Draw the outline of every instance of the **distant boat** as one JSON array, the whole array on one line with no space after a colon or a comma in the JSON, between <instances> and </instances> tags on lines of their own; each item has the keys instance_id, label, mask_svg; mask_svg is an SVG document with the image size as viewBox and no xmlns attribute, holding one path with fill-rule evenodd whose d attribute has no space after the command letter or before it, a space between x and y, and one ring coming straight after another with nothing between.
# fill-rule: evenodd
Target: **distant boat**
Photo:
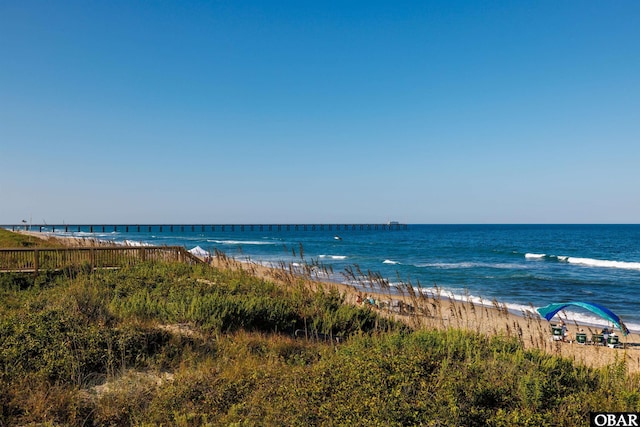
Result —
<instances>
[{"instance_id":1,"label":"distant boat","mask_svg":"<svg viewBox=\"0 0 640 427\"><path fill-rule=\"evenodd\" d=\"M336 235L334 237L335 240L342 240L342 238L340 236Z\"/></svg>"},{"instance_id":2,"label":"distant boat","mask_svg":"<svg viewBox=\"0 0 640 427\"><path fill-rule=\"evenodd\" d=\"M399 225L399 222L397 221L389 221L388 224L390 226Z\"/></svg>"}]
</instances>

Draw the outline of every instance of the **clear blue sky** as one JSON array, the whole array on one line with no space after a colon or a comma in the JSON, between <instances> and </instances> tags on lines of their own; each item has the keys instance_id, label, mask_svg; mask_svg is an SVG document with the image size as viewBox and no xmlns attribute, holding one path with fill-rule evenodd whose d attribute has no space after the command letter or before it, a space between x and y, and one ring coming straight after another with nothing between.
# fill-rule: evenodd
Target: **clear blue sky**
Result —
<instances>
[{"instance_id":1,"label":"clear blue sky","mask_svg":"<svg viewBox=\"0 0 640 427\"><path fill-rule=\"evenodd\" d=\"M468 223L640 223L640 1L628 1L206 1L25 1L0 1L0 223L18 223L23 219L51 223L323 223L344 222Z\"/></svg>"}]
</instances>

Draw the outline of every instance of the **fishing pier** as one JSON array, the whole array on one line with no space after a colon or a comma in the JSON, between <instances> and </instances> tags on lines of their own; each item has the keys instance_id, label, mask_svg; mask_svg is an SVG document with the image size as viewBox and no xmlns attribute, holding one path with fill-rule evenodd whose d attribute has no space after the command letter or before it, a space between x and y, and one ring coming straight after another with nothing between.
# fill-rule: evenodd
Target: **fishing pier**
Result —
<instances>
[{"instance_id":1,"label":"fishing pier","mask_svg":"<svg viewBox=\"0 0 640 427\"><path fill-rule=\"evenodd\" d=\"M149 232L161 233L188 232L252 232L312 231L330 231L334 232L343 231L391 231L408 230L407 225L393 222L378 224L245 224L25 224L18 224L0 225L0 227L13 231L54 232L116 233L121 232L129 233L134 232L142 233Z\"/></svg>"}]
</instances>

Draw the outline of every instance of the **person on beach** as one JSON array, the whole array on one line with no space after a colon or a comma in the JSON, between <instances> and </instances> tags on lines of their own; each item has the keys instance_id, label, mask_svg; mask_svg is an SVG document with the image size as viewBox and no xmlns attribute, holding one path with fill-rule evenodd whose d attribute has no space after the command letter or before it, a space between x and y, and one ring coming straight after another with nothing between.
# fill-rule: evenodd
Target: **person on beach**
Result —
<instances>
[{"instance_id":1,"label":"person on beach","mask_svg":"<svg viewBox=\"0 0 640 427\"><path fill-rule=\"evenodd\" d=\"M565 323L564 320L561 320L562 335L562 341L566 341L568 336L567 328Z\"/></svg>"}]
</instances>

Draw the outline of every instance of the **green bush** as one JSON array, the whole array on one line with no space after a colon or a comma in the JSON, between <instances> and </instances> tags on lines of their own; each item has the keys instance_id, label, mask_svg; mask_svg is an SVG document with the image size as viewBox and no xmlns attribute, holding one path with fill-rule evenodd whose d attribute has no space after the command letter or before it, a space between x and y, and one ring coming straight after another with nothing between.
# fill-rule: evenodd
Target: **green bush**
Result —
<instances>
[{"instance_id":1,"label":"green bush","mask_svg":"<svg viewBox=\"0 0 640 427\"><path fill-rule=\"evenodd\" d=\"M640 379L627 373L623 362L598 370L575 365L570 361L536 351L525 351L517 340L505 337L489 337L453 329L444 331L414 330L379 317L373 309L344 305L344 296L334 291L313 292L298 286L282 287L243 273L180 265L147 263L115 271L85 272L81 270L40 276L38 280L25 276L0 276L0 425L368 425L496 426L585 425L590 410L639 411L640 401ZM304 331L299 337L343 337L342 342L294 338L295 330Z\"/></svg>"}]
</instances>

